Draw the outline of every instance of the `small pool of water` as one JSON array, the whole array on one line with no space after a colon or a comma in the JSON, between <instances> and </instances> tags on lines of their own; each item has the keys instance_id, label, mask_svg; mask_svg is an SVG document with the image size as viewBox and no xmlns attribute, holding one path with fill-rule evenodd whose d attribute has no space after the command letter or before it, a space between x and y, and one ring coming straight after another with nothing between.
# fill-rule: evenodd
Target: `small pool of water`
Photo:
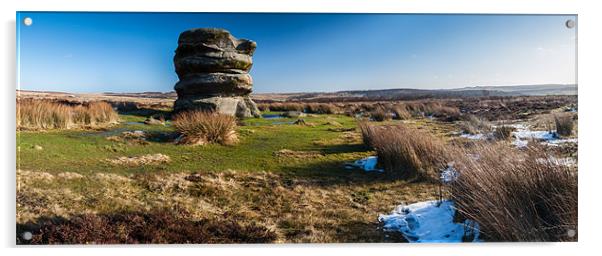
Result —
<instances>
[{"instance_id":1,"label":"small pool of water","mask_svg":"<svg viewBox=\"0 0 602 256\"><path fill-rule=\"evenodd\" d=\"M267 119L279 119L284 118L284 117L278 114L264 114L263 113L262 118Z\"/></svg>"}]
</instances>

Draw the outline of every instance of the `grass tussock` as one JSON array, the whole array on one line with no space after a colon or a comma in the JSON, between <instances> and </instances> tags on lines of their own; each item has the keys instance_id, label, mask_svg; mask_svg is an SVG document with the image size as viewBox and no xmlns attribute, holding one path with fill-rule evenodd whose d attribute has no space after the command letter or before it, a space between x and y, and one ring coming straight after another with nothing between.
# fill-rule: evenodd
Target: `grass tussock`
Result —
<instances>
[{"instance_id":1,"label":"grass tussock","mask_svg":"<svg viewBox=\"0 0 602 256\"><path fill-rule=\"evenodd\" d=\"M411 113L407 110L407 107L403 104L397 104L393 106L391 110L394 115L395 119L402 120L406 120L411 118L412 117Z\"/></svg>"},{"instance_id":2,"label":"grass tussock","mask_svg":"<svg viewBox=\"0 0 602 256\"><path fill-rule=\"evenodd\" d=\"M367 122L360 122L359 125L365 144L371 146L377 153L379 165L391 174L400 176L406 179L417 180L435 178L440 170L451 160L449 149L441 139L427 132L401 125L392 125L382 126L372 125Z\"/></svg>"},{"instance_id":3,"label":"grass tussock","mask_svg":"<svg viewBox=\"0 0 602 256\"><path fill-rule=\"evenodd\" d=\"M236 118L232 116L211 112L203 111L190 111L177 114L174 119L173 124L174 128L182 135L179 143L201 145L209 143L215 143L225 145L235 144L238 140L236 132Z\"/></svg>"},{"instance_id":4,"label":"grass tussock","mask_svg":"<svg viewBox=\"0 0 602 256\"><path fill-rule=\"evenodd\" d=\"M305 110L307 113L322 114L335 114L339 112L339 110L337 106L333 104L327 103L310 103L305 105Z\"/></svg>"},{"instance_id":5,"label":"grass tussock","mask_svg":"<svg viewBox=\"0 0 602 256\"><path fill-rule=\"evenodd\" d=\"M381 108L379 107L371 112L370 115L373 120L378 122L387 121L392 119L390 114L383 108Z\"/></svg>"},{"instance_id":6,"label":"grass tussock","mask_svg":"<svg viewBox=\"0 0 602 256\"><path fill-rule=\"evenodd\" d=\"M487 133L491 132L492 128L491 124L488 121L478 117L474 115L468 115L464 118L465 120L459 122L460 129L465 133L470 134L476 134Z\"/></svg>"},{"instance_id":7,"label":"grass tussock","mask_svg":"<svg viewBox=\"0 0 602 256\"><path fill-rule=\"evenodd\" d=\"M519 151L503 144L494 144L481 146L474 149L479 157L464 157L456 163L455 167L460 173L459 178L450 185L451 196L459 212L463 217L474 220L480 224L480 229L486 240L491 241L577 241L577 173L572 167L561 164L553 157L540 148L530 148L524 151Z\"/></svg>"},{"instance_id":8,"label":"grass tussock","mask_svg":"<svg viewBox=\"0 0 602 256\"><path fill-rule=\"evenodd\" d=\"M571 136L573 132L574 127L573 118L571 115L565 114L563 115L555 115L554 118L556 129L557 134L561 136Z\"/></svg>"},{"instance_id":9,"label":"grass tussock","mask_svg":"<svg viewBox=\"0 0 602 256\"><path fill-rule=\"evenodd\" d=\"M496 127L494 131L493 132L493 136L498 140L510 140L512 137L512 132L516 130L514 127L503 125Z\"/></svg>"},{"instance_id":10,"label":"grass tussock","mask_svg":"<svg viewBox=\"0 0 602 256\"><path fill-rule=\"evenodd\" d=\"M80 104L68 104L60 102L47 100L25 99L17 100L17 114L16 118L17 124L17 128L21 130L39 130L60 129L83 128L96 128L105 127L117 123L119 119L118 115L108 103L104 102L91 102Z\"/></svg>"}]
</instances>

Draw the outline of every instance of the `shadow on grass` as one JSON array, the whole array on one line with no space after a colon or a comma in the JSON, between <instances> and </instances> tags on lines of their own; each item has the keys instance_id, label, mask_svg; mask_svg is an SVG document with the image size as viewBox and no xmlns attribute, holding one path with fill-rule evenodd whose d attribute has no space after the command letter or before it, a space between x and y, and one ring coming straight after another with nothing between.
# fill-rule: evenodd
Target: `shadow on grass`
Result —
<instances>
[{"instance_id":1,"label":"shadow on grass","mask_svg":"<svg viewBox=\"0 0 602 256\"><path fill-rule=\"evenodd\" d=\"M402 176L399 174L383 172L383 173L374 171L372 172L367 172L359 168L347 169L345 165L350 162L338 160L330 160L283 167L282 171L284 179L296 180L311 185L324 187L328 186L345 185L363 185L379 183L388 183L402 180ZM433 182L423 180L413 181L414 182L425 182L429 184Z\"/></svg>"},{"instance_id":2,"label":"shadow on grass","mask_svg":"<svg viewBox=\"0 0 602 256\"><path fill-rule=\"evenodd\" d=\"M366 152L371 150L371 149L365 145L360 143L356 144L339 144L323 146L319 151L324 154L336 154L347 153Z\"/></svg>"},{"instance_id":3,"label":"shadow on grass","mask_svg":"<svg viewBox=\"0 0 602 256\"><path fill-rule=\"evenodd\" d=\"M276 234L265 227L252 224L243 226L234 220L219 220L207 219L196 221L186 219L166 210L149 213L129 212L106 214L85 214L72 217L68 219L61 217L45 217L38 219L35 223L17 224L16 244L150 244L181 244L192 243L196 244L215 243L266 243L273 242L276 238Z\"/></svg>"}]
</instances>

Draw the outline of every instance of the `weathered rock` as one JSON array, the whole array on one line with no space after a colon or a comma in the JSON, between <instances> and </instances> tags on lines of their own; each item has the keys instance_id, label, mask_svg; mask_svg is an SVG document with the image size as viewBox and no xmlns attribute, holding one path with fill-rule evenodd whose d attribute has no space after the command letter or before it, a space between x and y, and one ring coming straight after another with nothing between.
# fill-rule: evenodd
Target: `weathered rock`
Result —
<instances>
[{"instance_id":1,"label":"weathered rock","mask_svg":"<svg viewBox=\"0 0 602 256\"><path fill-rule=\"evenodd\" d=\"M260 112L254 102L250 99L249 95L252 91L252 78L248 73L252 66L252 56L256 47L256 42L244 39L236 39L227 30L211 28L201 28L186 31L180 34L174 60L176 72L180 80L175 86L178 97L174 105L174 112L195 109L217 111L221 113L242 117L259 116Z\"/></svg>"},{"instance_id":2,"label":"weathered rock","mask_svg":"<svg viewBox=\"0 0 602 256\"><path fill-rule=\"evenodd\" d=\"M197 73L188 75L185 79L179 81L174 87L179 97L182 96L194 95L217 96L234 96L247 95L252 92L252 80L250 74L236 74L214 73Z\"/></svg>"},{"instance_id":3,"label":"weathered rock","mask_svg":"<svg viewBox=\"0 0 602 256\"><path fill-rule=\"evenodd\" d=\"M240 117L249 117L253 116L257 117L261 115L261 114L256 105L248 96L224 97L219 96L213 97L198 97L193 96L189 97L183 97L176 100L173 110L177 112L187 110L203 110L216 111L220 113Z\"/></svg>"}]
</instances>

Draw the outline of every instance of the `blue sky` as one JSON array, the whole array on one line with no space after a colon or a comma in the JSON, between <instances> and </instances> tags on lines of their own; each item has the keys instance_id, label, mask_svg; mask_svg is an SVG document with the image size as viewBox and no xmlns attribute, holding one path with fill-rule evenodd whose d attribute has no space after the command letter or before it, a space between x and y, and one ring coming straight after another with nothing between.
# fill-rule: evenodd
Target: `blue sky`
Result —
<instances>
[{"instance_id":1,"label":"blue sky","mask_svg":"<svg viewBox=\"0 0 602 256\"><path fill-rule=\"evenodd\" d=\"M556 84L576 83L576 28L570 29L563 24L576 16L487 15L325 14L131 13L96 13L18 12L17 19L19 89L76 92L115 92L172 91L177 80L172 61L179 33L191 28L204 27L216 27L228 29L235 37L254 40L258 44L251 73L255 92L299 92L353 90L394 88L454 88L479 85ZM25 26L21 20L29 16L33 22L31 26Z\"/></svg>"}]
</instances>

